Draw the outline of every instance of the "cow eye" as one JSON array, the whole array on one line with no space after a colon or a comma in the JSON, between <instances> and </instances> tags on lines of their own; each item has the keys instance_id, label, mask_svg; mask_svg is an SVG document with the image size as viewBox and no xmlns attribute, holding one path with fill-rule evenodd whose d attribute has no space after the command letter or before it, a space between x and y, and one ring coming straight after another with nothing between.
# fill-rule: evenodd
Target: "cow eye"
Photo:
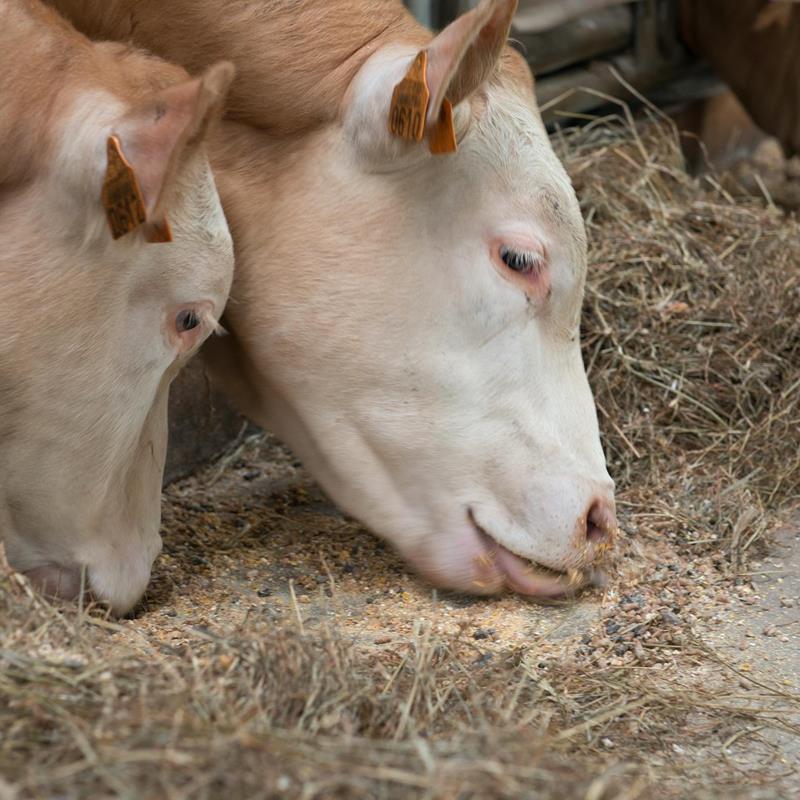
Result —
<instances>
[{"instance_id":1,"label":"cow eye","mask_svg":"<svg viewBox=\"0 0 800 800\"><path fill-rule=\"evenodd\" d=\"M193 330L200 324L200 320L196 313L192 310L183 310L176 316L176 327L179 333L187 332Z\"/></svg>"},{"instance_id":2,"label":"cow eye","mask_svg":"<svg viewBox=\"0 0 800 800\"><path fill-rule=\"evenodd\" d=\"M537 253L523 250L517 250L501 245L499 254L502 261L509 269L522 274L529 274L538 271L541 264L541 255Z\"/></svg>"}]
</instances>

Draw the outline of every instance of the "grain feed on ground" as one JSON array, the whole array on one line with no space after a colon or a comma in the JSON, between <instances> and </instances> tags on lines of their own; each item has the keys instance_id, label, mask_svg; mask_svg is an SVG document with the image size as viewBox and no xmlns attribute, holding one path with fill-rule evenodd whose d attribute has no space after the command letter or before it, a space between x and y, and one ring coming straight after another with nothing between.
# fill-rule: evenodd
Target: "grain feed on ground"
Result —
<instances>
[{"instance_id":1,"label":"grain feed on ground","mask_svg":"<svg viewBox=\"0 0 800 800\"><path fill-rule=\"evenodd\" d=\"M330 505L291 455L269 436L249 431L217 465L165 492L164 553L142 608L132 620L110 620L97 609L54 607L35 595L23 579L0 566L0 798L246 798L651 798L786 797L792 776L785 741L800 734L800 687L757 678L748 662L725 659L708 644L703 633L749 605L755 595L746 566L800 496L800 224L765 202L729 197L713 177L695 180L685 173L675 133L665 126L637 127L611 119L560 134L556 144L574 180L589 226L591 257L584 328L585 351L612 473L618 482L622 538L616 571L607 586L584 592L577 601L542 606L511 596L487 600L437 593L414 578L391 551Z\"/></svg>"}]
</instances>

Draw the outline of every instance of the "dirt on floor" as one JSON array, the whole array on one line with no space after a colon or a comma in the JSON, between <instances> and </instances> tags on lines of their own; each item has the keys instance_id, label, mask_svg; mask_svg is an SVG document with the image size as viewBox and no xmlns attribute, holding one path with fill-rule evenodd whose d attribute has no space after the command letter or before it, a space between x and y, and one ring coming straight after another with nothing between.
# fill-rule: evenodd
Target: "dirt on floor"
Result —
<instances>
[{"instance_id":1,"label":"dirt on floor","mask_svg":"<svg viewBox=\"0 0 800 800\"><path fill-rule=\"evenodd\" d=\"M559 798L794 798L800 794L800 639L800 524L795 509L800 493L800 225L767 203L730 197L712 176L694 180L683 169L675 136L609 122L558 139L588 219L592 255L583 341L612 473L617 480L622 540L609 583L564 602L541 605L512 595L485 599L438 592L414 577L392 550L333 507L287 450L269 436L250 429L218 463L164 492L163 551L145 600L132 619L109 620L100 609L56 608L35 595L23 579L0 566L0 800L31 798Z\"/></svg>"}]
</instances>

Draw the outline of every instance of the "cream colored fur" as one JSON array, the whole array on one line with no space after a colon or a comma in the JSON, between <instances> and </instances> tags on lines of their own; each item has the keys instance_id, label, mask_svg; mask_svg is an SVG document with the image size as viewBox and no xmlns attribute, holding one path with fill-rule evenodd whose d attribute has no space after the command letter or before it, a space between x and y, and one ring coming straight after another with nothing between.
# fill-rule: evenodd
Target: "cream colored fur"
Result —
<instances>
[{"instance_id":1,"label":"cream colored fur","mask_svg":"<svg viewBox=\"0 0 800 800\"><path fill-rule=\"evenodd\" d=\"M161 89L189 81L183 70L117 44L93 45L36 0L0 0L0 267L0 532L10 563L50 593L71 596L84 586L117 613L126 613L144 593L152 562L159 550L160 491L166 441L166 403L169 383L185 360L212 329L213 319L186 335L175 331L175 312L191 307L206 317L220 316L230 287L233 262L231 240L201 140L182 145L162 200L175 236L172 244L148 244L140 231L113 241L99 198L106 166L106 139L115 132L124 138L150 129L148 118L137 122ZM203 96L203 90L224 90L226 68L220 68L185 90L201 99L192 108L212 118L221 98ZM155 104L154 117L174 113Z\"/></svg>"}]
</instances>

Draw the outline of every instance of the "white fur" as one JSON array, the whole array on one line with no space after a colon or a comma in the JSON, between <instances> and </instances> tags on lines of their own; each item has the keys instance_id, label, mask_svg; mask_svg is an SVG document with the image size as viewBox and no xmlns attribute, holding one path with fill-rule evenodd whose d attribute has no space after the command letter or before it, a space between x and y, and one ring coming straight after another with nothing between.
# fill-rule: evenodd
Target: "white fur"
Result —
<instances>
[{"instance_id":1,"label":"white fur","mask_svg":"<svg viewBox=\"0 0 800 800\"><path fill-rule=\"evenodd\" d=\"M466 104L457 110L462 128L458 153L434 158L425 146L393 142L387 133L388 98L414 53L379 52L362 69L349 95L341 128L327 130L273 179L270 233L243 230L237 294L260 300L257 314L232 303L228 312L257 369L247 411L287 440L338 503L396 546L418 569L441 585L474 591L498 589L495 579L480 583L476 563L485 549L469 516L511 551L560 570L583 564L592 549L584 546L586 512L596 499L613 508L613 485L605 468L594 406L581 358L577 329L586 269L586 240L577 200L564 170L553 153L534 103L499 85L488 86L474 120ZM540 242L547 256L553 295L544 302L532 301L491 262L490 241L511 234ZM305 248L306 231L314 231L313 249ZM302 218L298 218L297 197L303 197Z\"/></svg>"},{"instance_id":2,"label":"white fur","mask_svg":"<svg viewBox=\"0 0 800 800\"><path fill-rule=\"evenodd\" d=\"M124 108L106 93L89 91L78 97L63 123L60 143L50 167L18 199L13 225L0 226L0 285L6 289L0 303L0 461L0 520L10 562L22 571L51 567L66 570L87 569L90 588L117 613L126 613L144 593L153 560L159 551L160 492L166 442L166 403L169 384L186 357L168 333L177 307L201 304L203 324L198 343L216 327L230 288L233 265L232 243L205 153L198 148L178 174L167 216L175 238L171 244L147 244L138 232L113 241L99 199L106 162L106 140Z\"/></svg>"}]
</instances>

